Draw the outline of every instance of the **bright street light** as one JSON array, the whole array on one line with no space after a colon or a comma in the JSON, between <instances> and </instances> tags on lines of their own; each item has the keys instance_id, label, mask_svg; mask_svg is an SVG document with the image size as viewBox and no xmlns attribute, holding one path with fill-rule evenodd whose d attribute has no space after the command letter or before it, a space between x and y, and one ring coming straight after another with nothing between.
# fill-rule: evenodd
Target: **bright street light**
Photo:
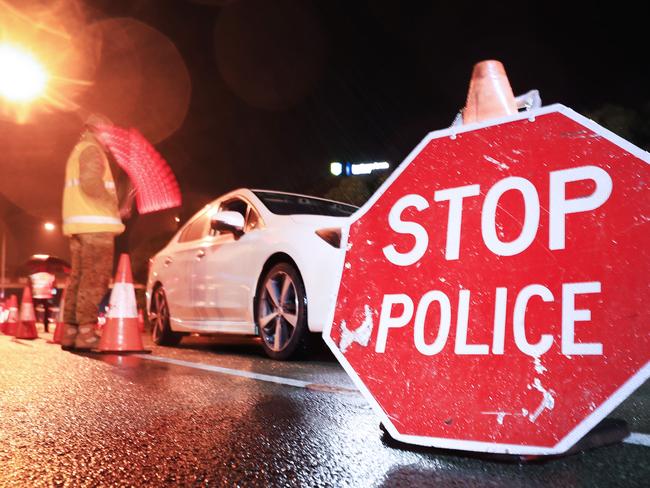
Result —
<instances>
[{"instance_id":1,"label":"bright street light","mask_svg":"<svg viewBox=\"0 0 650 488\"><path fill-rule=\"evenodd\" d=\"M51 231L55 230L56 226L51 222L45 222L44 225L44 229L47 231Z\"/></svg>"},{"instance_id":2,"label":"bright street light","mask_svg":"<svg viewBox=\"0 0 650 488\"><path fill-rule=\"evenodd\" d=\"M36 99L43 94L47 82L48 76L43 66L28 52L16 46L8 44L0 44L0 96L12 102L25 103Z\"/></svg>"}]
</instances>

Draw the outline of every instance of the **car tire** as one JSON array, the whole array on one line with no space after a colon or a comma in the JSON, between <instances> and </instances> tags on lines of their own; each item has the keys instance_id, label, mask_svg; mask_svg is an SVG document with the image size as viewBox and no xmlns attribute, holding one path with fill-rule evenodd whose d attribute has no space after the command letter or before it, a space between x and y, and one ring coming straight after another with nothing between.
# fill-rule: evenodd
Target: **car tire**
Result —
<instances>
[{"instance_id":1,"label":"car tire","mask_svg":"<svg viewBox=\"0 0 650 488\"><path fill-rule=\"evenodd\" d=\"M304 284L298 270L292 265L284 261L273 266L262 276L256 293L255 316L256 323L265 352L271 359L282 360L293 359L303 355L309 350L311 335L308 330L307 319L307 299Z\"/></svg>"},{"instance_id":2,"label":"car tire","mask_svg":"<svg viewBox=\"0 0 650 488\"><path fill-rule=\"evenodd\" d=\"M155 344L165 346L177 346L181 340L183 335L172 331L170 327L169 318L169 308L164 289L162 286L158 286L153 292L151 310L150 321L152 325L152 339Z\"/></svg>"}]
</instances>

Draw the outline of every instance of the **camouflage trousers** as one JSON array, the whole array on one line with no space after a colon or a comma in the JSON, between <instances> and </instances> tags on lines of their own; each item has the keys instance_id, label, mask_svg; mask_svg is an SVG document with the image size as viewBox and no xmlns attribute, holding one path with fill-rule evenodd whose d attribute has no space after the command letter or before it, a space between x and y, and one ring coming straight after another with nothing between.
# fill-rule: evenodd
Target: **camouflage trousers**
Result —
<instances>
[{"instance_id":1,"label":"camouflage trousers","mask_svg":"<svg viewBox=\"0 0 650 488\"><path fill-rule=\"evenodd\" d=\"M70 239L71 261L71 272L66 291L65 297L63 321L67 324L83 325L96 323L98 318L98 307L101 300L108 289L113 267L114 241L114 233L86 233L73 235Z\"/></svg>"}]
</instances>

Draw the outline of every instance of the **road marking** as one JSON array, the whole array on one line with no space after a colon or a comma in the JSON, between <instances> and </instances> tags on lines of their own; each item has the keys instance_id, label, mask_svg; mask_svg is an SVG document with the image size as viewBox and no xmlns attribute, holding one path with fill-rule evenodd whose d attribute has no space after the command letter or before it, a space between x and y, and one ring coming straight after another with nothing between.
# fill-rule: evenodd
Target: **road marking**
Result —
<instances>
[{"instance_id":1,"label":"road marking","mask_svg":"<svg viewBox=\"0 0 650 488\"><path fill-rule=\"evenodd\" d=\"M342 393L349 392L358 392L354 389L333 385L321 384L289 378L235 369L200 363L157 356L145 354L134 354L133 356L143 359L176 365L206 371L257 380L267 382L309 389L310 390Z\"/></svg>"},{"instance_id":2,"label":"road marking","mask_svg":"<svg viewBox=\"0 0 650 488\"><path fill-rule=\"evenodd\" d=\"M324 384L314 383L309 383L306 388L311 390L324 392L335 393L345 393L360 394L359 390L353 388L336 386Z\"/></svg>"},{"instance_id":3,"label":"road marking","mask_svg":"<svg viewBox=\"0 0 650 488\"><path fill-rule=\"evenodd\" d=\"M628 437L623 440L623 442L631 444L640 445L650 447L650 434L646 434L642 433L632 432Z\"/></svg>"}]
</instances>

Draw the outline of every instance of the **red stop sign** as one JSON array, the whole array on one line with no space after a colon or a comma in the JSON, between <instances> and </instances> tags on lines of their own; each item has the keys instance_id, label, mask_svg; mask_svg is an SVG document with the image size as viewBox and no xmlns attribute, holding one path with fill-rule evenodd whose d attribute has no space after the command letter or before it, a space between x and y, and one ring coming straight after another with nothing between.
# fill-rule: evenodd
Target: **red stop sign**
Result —
<instances>
[{"instance_id":1,"label":"red stop sign","mask_svg":"<svg viewBox=\"0 0 650 488\"><path fill-rule=\"evenodd\" d=\"M324 333L326 342L377 410L392 436L404 442L455 449L520 454L552 454L566 451L650 376L649 284L650 155L560 104L510 118L430 133L416 148L365 206L358 211L350 228L339 293L330 327Z\"/></svg>"}]
</instances>

